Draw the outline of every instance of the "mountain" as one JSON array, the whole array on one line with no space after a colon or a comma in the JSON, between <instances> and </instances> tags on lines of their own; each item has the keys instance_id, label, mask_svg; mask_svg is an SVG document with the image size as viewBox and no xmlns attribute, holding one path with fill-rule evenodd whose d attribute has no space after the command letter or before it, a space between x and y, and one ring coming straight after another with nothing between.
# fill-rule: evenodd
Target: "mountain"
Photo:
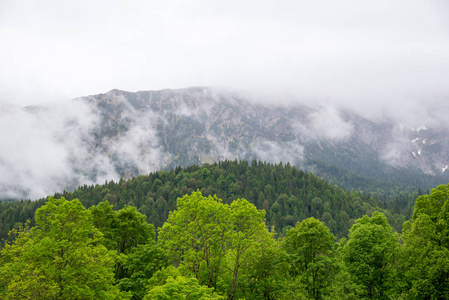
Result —
<instances>
[{"instance_id":1,"label":"mountain","mask_svg":"<svg viewBox=\"0 0 449 300\"><path fill-rule=\"evenodd\" d=\"M40 121L28 130L34 135L48 137L41 149L44 159L52 160L46 152L52 147L58 159L55 163L43 163L32 170L27 165L33 165L38 148L30 144L30 163L16 163L22 159L19 151L13 161L0 156L0 167L12 173L0 181L0 199L10 198L41 197L63 189L73 189L85 183L98 183L122 177L127 178L159 170L215 162L226 159L260 160L272 163L286 162L322 177L333 184L374 194L385 199L406 192L430 188L449 181L449 157L448 153L449 131L445 128L430 127L408 128L390 119L380 120L371 120L349 110L325 106L313 107L298 104L284 105L262 105L237 93L202 87L186 88L187 89L131 92L112 90L108 93L89 96L73 100L71 106L54 111L47 107L27 107L22 114ZM34 133L34 128L42 125L52 134ZM33 176L39 180L29 180Z\"/></svg>"},{"instance_id":2,"label":"mountain","mask_svg":"<svg viewBox=\"0 0 449 300\"><path fill-rule=\"evenodd\" d=\"M429 128L407 128L391 120L376 121L365 118L353 112L329 107L308 107L303 105L275 106L256 104L238 94L201 87L176 90L148 91L133 93L117 90L102 94L81 98L101 113L101 124L95 131L95 146L89 151L106 153L122 177L144 173L155 168L171 168L213 162L225 159L255 159L273 163L288 162L349 188L367 190L375 184L389 186L393 184L408 187L428 188L447 181L449 177L449 157L448 153L449 133L447 129ZM132 149L110 145L121 145L130 142Z\"/></svg>"}]
</instances>

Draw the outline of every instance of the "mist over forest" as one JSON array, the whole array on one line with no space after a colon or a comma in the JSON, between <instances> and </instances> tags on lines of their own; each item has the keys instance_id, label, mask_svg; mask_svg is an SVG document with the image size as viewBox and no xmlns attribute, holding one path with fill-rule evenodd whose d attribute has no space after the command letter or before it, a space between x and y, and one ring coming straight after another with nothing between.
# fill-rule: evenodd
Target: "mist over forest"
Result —
<instances>
[{"instance_id":1,"label":"mist over forest","mask_svg":"<svg viewBox=\"0 0 449 300\"><path fill-rule=\"evenodd\" d=\"M447 154L448 133L443 120L438 127L423 119L420 127L410 127L393 118L368 118L360 115L347 108L337 108L329 105L309 106L293 103L281 105L265 104L236 92L210 88L188 88L188 89L153 91L133 93L115 90L106 93L56 103L23 107L10 105L2 106L1 135L5 146L0 149L1 165L0 191L2 199L37 198L85 184L93 184L145 174L159 170L227 159L254 159L271 163L288 162L301 168L323 176L319 170L312 168L311 160L334 165L344 169L372 169L367 160L367 156L376 165L389 165L395 168L413 167L421 170L421 175L444 176L449 162ZM348 164L346 157L351 151L356 151L353 158L363 154L365 159ZM417 184L415 188L427 189L433 186ZM358 186L345 186L351 188L362 188Z\"/></svg>"}]
</instances>

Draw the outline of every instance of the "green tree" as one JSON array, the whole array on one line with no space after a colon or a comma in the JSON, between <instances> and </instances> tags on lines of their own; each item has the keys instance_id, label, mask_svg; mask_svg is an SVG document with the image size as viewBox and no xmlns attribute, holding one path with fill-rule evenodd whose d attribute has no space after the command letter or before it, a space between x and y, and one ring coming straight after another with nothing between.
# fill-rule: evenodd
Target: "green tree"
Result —
<instances>
[{"instance_id":1,"label":"green tree","mask_svg":"<svg viewBox=\"0 0 449 300\"><path fill-rule=\"evenodd\" d=\"M221 203L221 199L212 196L204 197L199 191L178 199L177 205L178 209L170 213L168 219L164 224L159 233L159 239L162 245L167 251L175 266L180 265L186 269L198 279L200 285L204 285L215 288L219 274L223 271L223 262L229 242L232 228L229 211L229 206Z\"/></svg>"},{"instance_id":2,"label":"green tree","mask_svg":"<svg viewBox=\"0 0 449 300\"><path fill-rule=\"evenodd\" d=\"M109 201L105 201L91 207L90 206L89 210L92 216L94 226L101 231L104 237L103 244L110 250L116 250L116 235L117 227L116 222L117 212L113 210L113 205L109 204Z\"/></svg>"},{"instance_id":3,"label":"green tree","mask_svg":"<svg viewBox=\"0 0 449 300\"><path fill-rule=\"evenodd\" d=\"M113 211L113 205L110 205L108 201L99 203L97 206L92 206L89 210L94 218L94 225L102 232L105 237L104 243L107 248L111 250L116 250L118 254L128 254L139 245L145 244L149 242L153 242L155 238L155 229L153 225L146 222L146 216L138 212L135 206L127 206L127 205L118 211Z\"/></svg>"},{"instance_id":4,"label":"green tree","mask_svg":"<svg viewBox=\"0 0 449 300\"><path fill-rule=\"evenodd\" d=\"M331 285L333 277L336 271L336 260L334 257L334 252L336 244L334 236L324 224L315 218L311 217L301 222L298 222L295 227L287 231L283 246L289 256L288 260L291 267L291 274L294 276L299 276L307 289L309 297L316 299L322 299L323 296L329 293L329 286Z\"/></svg>"},{"instance_id":5,"label":"green tree","mask_svg":"<svg viewBox=\"0 0 449 300\"><path fill-rule=\"evenodd\" d=\"M404 223L403 235L404 243L404 255L403 264L406 283L405 289L408 293L411 299L449 299L449 185L441 185L431 191L430 195L424 195L417 198L411 222Z\"/></svg>"},{"instance_id":6,"label":"green tree","mask_svg":"<svg viewBox=\"0 0 449 300\"><path fill-rule=\"evenodd\" d=\"M108 299L120 296L118 290L113 284L114 280L113 270L115 253L106 249L101 243L102 234L93 224L91 215L78 200L68 201L63 198L59 199L49 198L46 204L36 211L36 226L31 228L27 227L17 232L17 238L11 244L7 244L1 252L0 280L3 287L2 299ZM127 294L121 294L124 299Z\"/></svg>"},{"instance_id":7,"label":"green tree","mask_svg":"<svg viewBox=\"0 0 449 300\"><path fill-rule=\"evenodd\" d=\"M345 237L337 243L337 248L335 252L335 257L337 258L338 270L330 287L330 293L323 299L330 300L356 300L360 299L360 295L363 293L361 288L362 287L355 283L345 263L342 258L342 251L347 241Z\"/></svg>"},{"instance_id":8,"label":"green tree","mask_svg":"<svg viewBox=\"0 0 449 300\"><path fill-rule=\"evenodd\" d=\"M169 277L164 285L158 286L153 287L144 298L146 300L204 300L223 299L225 298L214 293L214 289L199 285L197 278L192 278L181 276L177 276L176 278L172 277Z\"/></svg>"},{"instance_id":9,"label":"green tree","mask_svg":"<svg viewBox=\"0 0 449 300\"><path fill-rule=\"evenodd\" d=\"M245 264L241 272L241 276L239 285L242 291L239 295L244 295L240 298L251 299L276 299L280 292L288 287L284 286L286 282L285 278L287 274L288 267L286 263L286 258L285 251L281 248L280 244L275 238L274 229L271 233L266 230L259 233L256 237L250 248L245 256Z\"/></svg>"},{"instance_id":10,"label":"green tree","mask_svg":"<svg viewBox=\"0 0 449 300\"><path fill-rule=\"evenodd\" d=\"M120 279L131 276L132 270L123 268L123 263L126 259L126 255L130 254L140 245L144 245L148 243L153 244L155 239L155 230L153 225L146 222L146 218L144 214L139 213L135 207L131 206L126 206L118 211L114 211L112 206L107 201L99 203L97 206L92 206L89 210L94 218L94 225L104 234L103 244L110 250L114 250L118 255L115 268L115 275L116 279Z\"/></svg>"},{"instance_id":11,"label":"green tree","mask_svg":"<svg viewBox=\"0 0 449 300\"><path fill-rule=\"evenodd\" d=\"M138 212L135 206L126 206L117 212L116 219L116 225L114 229L116 229L116 248L118 253L128 254L139 245L155 241L155 229L153 225L146 222L146 216Z\"/></svg>"},{"instance_id":12,"label":"green tree","mask_svg":"<svg viewBox=\"0 0 449 300\"><path fill-rule=\"evenodd\" d=\"M227 292L228 299L239 299L243 298L262 299L271 299L272 294L281 289L282 281L281 277L286 269L281 267L284 257L278 243L274 237L274 233L270 233L266 227L265 222L265 210L258 210L255 206L244 199L237 199L231 203L230 207L231 221L233 228L230 239L229 248L226 255L226 266L230 273Z\"/></svg>"},{"instance_id":13,"label":"green tree","mask_svg":"<svg viewBox=\"0 0 449 300\"><path fill-rule=\"evenodd\" d=\"M155 273L168 265L168 262L159 246L155 242L142 245L140 245L131 253L127 255L123 262L124 271L128 276L118 280L118 287L123 291L129 291L133 294L133 299L142 299L147 293L147 289L148 281Z\"/></svg>"},{"instance_id":14,"label":"green tree","mask_svg":"<svg viewBox=\"0 0 449 300\"><path fill-rule=\"evenodd\" d=\"M401 250L396 234L389 224L384 214L380 212L374 212L371 218L366 215L356 221L350 230L348 241L343 249L343 258L347 266L349 272L353 277L353 279L362 289L360 297L372 299L385 299L392 293L392 289L394 285L396 264Z\"/></svg>"},{"instance_id":15,"label":"green tree","mask_svg":"<svg viewBox=\"0 0 449 300\"><path fill-rule=\"evenodd\" d=\"M277 289L280 281L273 278L280 273L276 271L279 255L273 235L266 229L264 220L265 212L257 209L254 205L243 199L237 199L229 205L221 203L221 199L210 196L204 198L200 192L195 192L188 196L178 199L178 209L170 214L168 220L160 231L159 240L171 258L175 266L179 266L181 274L187 276L195 276L201 285L212 287L222 294L227 294L229 299L237 299L247 295L254 299L259 299L254 295L267 295Z\"/></svg>"},{"instance_id":16,"label":"green tree","mask_svg":"<svg viewBox=\"0 0 449 300\"><path fill-rule=\"evenodd\" d=\"M230 220L233 227L231 238L231 246L227 254L228 266L232 273L232 278L228 294L228 299L234 299L239 289L239 280L241 276L242 268L247 268L248 263L250 263L250 257L252 249L258 238L266 231L264 219L265 211L259 211L254 205L243 199L237 199L230 204L231 212Z\"/></svg>"}]
</instances>

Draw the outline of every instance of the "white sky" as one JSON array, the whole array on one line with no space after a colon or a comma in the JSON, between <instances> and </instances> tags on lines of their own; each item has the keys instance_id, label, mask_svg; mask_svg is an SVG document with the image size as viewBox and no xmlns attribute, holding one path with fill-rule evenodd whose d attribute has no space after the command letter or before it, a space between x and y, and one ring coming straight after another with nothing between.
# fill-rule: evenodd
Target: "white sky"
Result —
<instances>
[{"instance_id":1,"label":"white sky","mask_svg":"<svg viewBox=\"0 0 449 300\"><path fill-rule=\"evenodd\" d=\"M23 105L77 97L106 92L115 88L131 91L198 86L216 86L269 94L280 94L307 101L325 101L340 104L349 104L356 108L400 110L410 103L410 108L398 113L420 110L418 104L449 105L449 0L339 0L217 1L206 0L152 1L83 0L71 1L49 0L0 0L0 101Z\"/></svg>"}]
</instances>

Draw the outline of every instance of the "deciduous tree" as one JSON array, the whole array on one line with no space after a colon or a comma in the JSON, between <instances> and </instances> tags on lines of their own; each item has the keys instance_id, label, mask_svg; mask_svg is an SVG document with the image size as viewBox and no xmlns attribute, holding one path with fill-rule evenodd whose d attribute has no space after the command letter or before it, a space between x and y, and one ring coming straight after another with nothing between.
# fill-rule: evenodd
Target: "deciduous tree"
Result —
<instances>
[{"instance_id":1,"label":"deciduous tree","mask_svg":"<svg viewBox=\"0 0 449 300\"><path fill-rule=\"evenodd\" d=\"M219 274L223 271L223 261L229 244L232 228L229 211L229 206L221 203L220 199L211 196L207 197L203 197L200 191L190 194L178 199L177 210L170 212L167 222L164 223L159 235L159 240L167 251L175 266L181 265L189 271L197 278L200 285L204 285L215 288Z\"/></svg>"},{"instance_id":2,"label":"deciduous tree","mask_svg":"<svg viewBox=\"0 0 449 300\"><path fill-rule=\"evenodd\" d=\"M406 282L405 290L412 299L449 299L449 185L440 185L428 195L419 196L416 201L412 220L404 224L403 234L404 244L404 271Z\"/></svg>"},{"instance_id":3,"label":"deciduous tree","mask_svg":"<svg viewBox=\"0 0 449 300\"><path fill-rule=\"evenodd\" d=\"M26 227L19 231L16 239L12 244L7 244L1 252L0 280L4 289L1 299L109 299L119 295L118 289L114 285L114 275L113 270L115 253L106 249L100 242L102 238L101 232L93 225L91 215L78 200L67 201L63 198L59 199L50 198L47 203L36 211L36 226L31 228ZM122 293L120 297L126 298L126 294Z\"/></svg>"},{"instance_id":4,"label":"deciduous tree","mask_svg":"<svg viewBox=\"0 0 449 300\"><path fill-rule=\"evenodd\" d=\"M356 221L350 230L348 242L343 249L343 258L354 281L362 287L362 291L360 297L372 299L386 299L390 294L394 285L396 264L400 253L400 245L397 238L397 234L393 230L389 224L384 214L380 212L374 212L371 218L366 215Z\"/></svg>"},{"instance_id":5,"label":"deciduous tree","mask_svg":"<svg viewBox=\"0 0 449 300\"><path fill-rule=\"evenodd\" d=\"M295 227L287 231L283 246L289 256L288 260L291 267L291 273L294 277L298 275L307 289L309 296L314 299L320 299L329 292L328 288L332 282L333 276L336 270L336 259L333 257L336 244L334 236L324 224L315 218L311 217L301 222L298 222Z\"/></svg>"}]
</instances>

